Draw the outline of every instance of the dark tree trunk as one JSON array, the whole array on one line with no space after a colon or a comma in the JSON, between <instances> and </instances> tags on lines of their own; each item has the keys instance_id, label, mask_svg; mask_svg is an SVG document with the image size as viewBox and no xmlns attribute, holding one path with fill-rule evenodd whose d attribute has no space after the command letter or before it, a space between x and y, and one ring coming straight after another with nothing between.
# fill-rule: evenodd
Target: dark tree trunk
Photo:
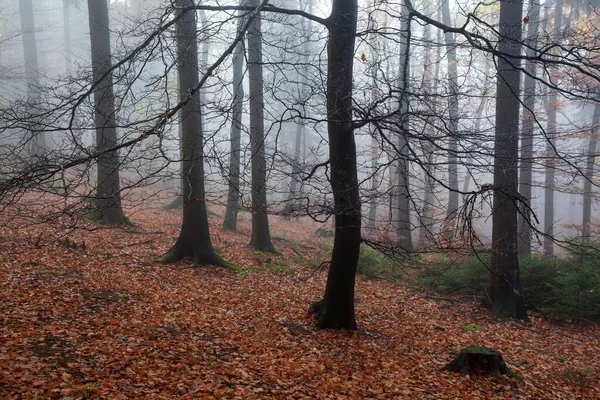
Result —
<instances>
[{"instance_id":1,"label":"dark tree trunk","mask_svg":"<svg viewBox=\"0 0 600 400\"><path fill-rule=\"evenodd\" d=\"M231 127L228 186L228 192L226 209L222 228L235 231L237 228L237 218L239 209L240 191L240 164L241 142L241 133L244 90L243 79L244 42L242 39L237 45L233 53L233 89L232 122ZM238 31L242 28L243 22L240 11L238 15L240 18L238 22Z\"/></svg>"},{"instance_id":2,"label":"dark tree trunk","mask_svg":"<svg viewBox=\"0 0 600 400\"><path fill-rule=\"evenodd\" d=\"M402 37L400 45L399 63L400 69L399 73L398 88L400 92L399 105L400 111L399 115L400 123L400 127L397 139L398 159L396 167L396 181L398 189L396 204L396 232L398 236L398 246L407 251L413 251L412 236L412 226L410 218L410 190L409 163L408 159L409 153L409 147L408 138L406 132L409 126L408 115L409 104L408 103L408 78L410 75L408 58L409 48L408 38L409 26L408 11L403 1L400 28L400 33Z\"/></svg>"},{"instance_id":3,"label":"dark tree trunk","mask_svg":"<svg viewBox=\"0 0 600 400\"><path fill-rule=\"evenodd\" d=\"M499 318L513 318L526 320L527 316L522 295L519 272L517 220L517 208L516 204L518 181L519 102L517 97L520 89L520 74L518 69L520 61L516 58L509 61L499 57L497 61L498 68L496 106L494 164L494 187L492 217L493 221L491 275L492 316ZM522 33L522 0L501 0L499 30L500 37L498 51L518 56L521 50L519 43Z\"/></svg>"},{"instance_id":4,"label":"dark tree trunk","mask_svg":"<svg viewBox=\"0 0 600 400\"><path fill-rule=\"evenodd\" d=\"M196 91L181 109L182 139L182 154L183 198L184 202L182 226L178 240L161 261L165 263L174 262L189 257L195 265L223 265L222 261L216 254L211 244L205 196L204 179L203 138L201 120L200 95ZM177 55L179 74L179 83L180 99L187 99L190 89L196 87L199 83L198 52L196 15L194 11L188 11L182 18L177 21ZM193 0L177 0L177 7L188 7L194 4Z\"/></svg>"},{"instance_id":5,"label":"dark tree trunk","mask_svg":"<svg viewBox=\"0 0 600 400\"><path fill-rule=\"evenodd\" d=\"M262 52L261 18L258 14L249 26L248 33L248 63L250 110L250 133L252 180L252 232L250 246L259 251L274 251L270 234L267 210L266 175L265 143L264 136L264 114ZM254 7L259 5L258 0L250 0L249 4Z\"/></svg>"},{"instance_id":6,"label":"dark tree trunk","mask_svg":"<svg viewBox=\"0 0 600 400\"><path fill-rule=\"evenodd\" d=\"M581 234L583 243L587 244L590 242L591 232L591 209L593 196L592 187L592 182L594 178L594 171L598 138L598 125L600 122L600 105L596 104L592 123L593 125L589 140L588 149L588 154L586 164L585 177L583 189L584 195L583 199L582 234Z\"/></svg>"},{"instance_id":7,"label":"dark tree trunk","mask_svg":"<svg viewBox=\"0 0 600 400\"><path fill-rule=\"evenodd\" d=\"M448 127L449 131L448 168L448 184L449 188L448 201L448 205L443 234L446 239L453 238L456 225L456 216L459 204L457 161L459 112L457 72L457 62L456 45L453 32L445 32L445 39L448 55L448 74L449 94L448 101L449 123ZM449 0L443 0L442 13L443 23L449 26L452 26L449 4Z\"/></svg>"},{"instance_id":8,"label":"dark tree trunk","mask_svg":"<svg viewBox=\"0 0 600 400\"><path fill-rule=\"evenodd\" d=\"M522 131L521 146L521 156L519 186L519 193L529 206L531 205L532 195L532 183L534 124L536 92L536 82L533 76L536 74L536 67L534 63L526 61L525 68L527 73L524 78ZM531 212L523 207L518 219L519 221L519 254L522 256L529 256L531 252L531 238L532 232L531 223ZM528 14L530 18L527 35L525 43L527 44L526 53L529 56L533 56L537 40L539 25L539 11L540 9L539 0L535 0L530 3Z\"/></svg>"},{"instance_id":9,"label":"dark tree trunk","mask_svg":"<svg viewBox=\"0 0 600 400\"><path fill-rule=\"evenodd\" d=\"M330 154L331 182L335 207L335 230L334 243L325 292L317 323L317 328L356 329L354 306L354 286L361 240L361 210L356 161L356 150L353 132L352 113L352 87L354 51L357 20L357 0L334 0L328 26L329 31L328 54L327 99L328 133Z\"/></svg>"},{"instance_id":10,"label":"dark tree trunk","mask_svg":"<svg viewBox=\"0 0 600 400\"><path fill-rule=\"evenodd\" d=\"M101 152L117 146L117 137L112 73L105 73L111 68L111 55L108 8L107 0L88 0L88 6L90 30L92 68L94 82L98 82L94 92L94 101L97 150ZM117 224L128 222L121 207L119 170L119 156L117 151L110 151L99 156L97 162L97 193L94 203L99 222L111 224Z\"/></svg>"}]
</instances>

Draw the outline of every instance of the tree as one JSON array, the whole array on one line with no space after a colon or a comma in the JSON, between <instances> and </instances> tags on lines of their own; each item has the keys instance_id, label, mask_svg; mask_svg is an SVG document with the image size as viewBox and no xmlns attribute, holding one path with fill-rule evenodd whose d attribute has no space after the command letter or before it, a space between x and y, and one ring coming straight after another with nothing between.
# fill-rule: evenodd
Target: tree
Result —
<instances>
[{"instance_id":1,"label":"tree","mask_svg":"<svg viewBox=\"0 0 600 400\"><path fill-rule=\"evenodd\" d=\"M111 52L108 9L107 0L88 0L88 6L90 30L92 69L94 83L94 112L96 132L96 144L99 155L97 159L97 179L96 196L93 201L99 223L119 224L127 221L121 206L118 151L113 150L118 143L115 116L116 112L113 89L113 81L111 67Z\"/></svg>"},{"instance_id":2,"label":"tree","mask_svg":"<svg viewBox=\"0 0 600 400\"><path fill-rule=\"evenodd\" d=\"M239 208L240 192L240 167L241 137L243 102L244 93L243 80L243 70L244 42L240 41L236 46L233 55L233 75L232 90L234 94L232 108L232 118L230 138L229 168L228 175L228 190L226 208L223 224L223 229L233 230L237 230L237 217ZM240 11L238 16L240 16L238 23L238 32L241 30L243 22Z\"/></svg>"},{"instance_id":3,"label":"tree","mask_svg":"<svg viewBox=\"0 0 600 400\"><path fill-rule=\"evenodd\" d=\"M177 16L177 57L180 101L184 102L181 111L181 119L182 129L181 146L182 150L181 171L183 178L183 219L180 234L176 243L162 259L164 263L174 262L187 257L191 258L194 265L208 264L213 265L225 265L213 249L210 237L204 185L204 162L203 147L204 143L199 91L191 90L199 86L198 44L196 27L197 23L196 11L181 10ZM194 6L194 0L177 0L178 8Z\"/></svg>"},{"instance_id":4,"label":"tree","mask_svg":"<svg viewBox=\"0 0 600 400\"><path fill-rule=\"evenodd\" d=\"M600 121L600 106L597 102L594 108L594 112L592 124L592 128L590 134L587 152L587 156L583 189L583 204L582 227L581 235L583 243L589 244L591 236L591 212L593 195L592 190L592 183L594 180L594 171L596 156L598 137L598 132Z\"/></svg>"},{"instance_id":5,"label":"tree","mask_svg":"<svg viewBox=\"0 0 600 400\"><path fill-rule=\"evenodd\" d=\"M40 82L36 39L32 0L19 0L19 8L21 23L22 38L25 66L25 72L27 83L27 101L32 107L32 115L39 99ZM40 131L40 126L34 121L38 118L31 116L32 122L30 128L29 137L26 138L29 156L41 156L46 150L46 143L45 132Z\"/></svg>"},{"instance_id":6,"label":"tree","mask_svg":"<svg viewBox=\"0 0 600 400\"><path fill-rule=\"evenodd\" d=\"M457 171L458 167L457 153L458 147L458 133L459 115L457 57L456 52L456 45L453 32L445 31L444 35L448 53L448 79L449 91L448 102L449 122L448 133L449 137L448 160L448 185L449 189L448 198L448 206L446 216L445 226L443 234L447 238L452 238L454 234L456 215L459 205L458 180L458 175ZM442 20L445 25L452 26L450 13L449 0L444 0L442 7Z\"/></svg>"},{"instance_id":7,"label":"tree","mask_svg":"<svg viewBox=\"0 0 600 400\"><path fill-rule=\"evenodd\" d=\"M398 99L399 107L398 120L399 118L399 129L397 133L397 155L396 170L397 198L395 201L395 211L396 215L395 220L398 239L398 245L404 250L409 251L413 251L412 236L412 227L410 219L410 182L408 157L409 153L409 146L407 133L409 128L409 118L408 79L410 72L408 57L409 57L409 32L410 28L409 23L408 11L403 0L401 11L400 31L401 39L399 54L399 63L400 69L398 77L398 90L400 94Z\"/></svg>"},{"instance_id":8,"label":"tree","mask_svg":"<svg viewBox=\"0 0 600 400\"><path fill-rule=\"evenodd\" d=\"M335 224L334 243L329 268L325 293L318 315L317 328L356 329L354 302L354 286L361 240L361 210L356 161L356 147L354 137L352 117L352 88L354 49L357 24L357 0L333 0L331 13L327 21L328 39L327 52L328 56L327 77L327 123L329 143L329 162L331 169L330 181L334 199L335 215Z\"/></svg>"},{"instance_id":9,"label":"tree","mask_svg":"<svg viewBox=\"0 0 600 400\"><path fill-rule=\"evenodd\" d=\"M519 215L519 254L523 256L529 256L531 252L532 223L531 218L532 217L530 209L532 197L532 179L533 157L534 135L534 126L536 91L536 66L532 61L526 60L525 67L526 74L524 79L523 102L523 106L520 171L519 184L519 192L526 204L526 206ZM527 34L525 41L527 55L533 58L535 51L539 28L539 12L540 6L538 0L534 0L530 2L528 13L529 20Z\"/></svg>"},{"instance_id":10,"label":"tree","mask_svg":"<svg viewBox=\"0 0 600 400\"><path fill-rule=\"evenodd\" d=\"M527 316L521 290L519 271L517 221L517 193L518 179L517 175L519 122L519 105L518 96L520 85L520 62L518 57L521 51L522 0L501 0L500 7L499 36L498 51L510 55L510 59L505 56L498 57L497 64L498 71L497 84L494 155L494 172L492 220L493 224L492 237L492 252L490 290L492 301L492 316L500 318L513 318L526 320Z\"/></svg>"},{"instance_id":11,"label":"tree","mask_svg":"<svg viewBox=\"0 0 600 400\"><path fill-rule=\"evenodd\" d=\"M557 120L558 92L551 88L548 99L545 105L548 116L546 135L546 156L547 160L546 165L544 197L544 238L543 242L544 248L544 253L548 256L554 256L554 207L556 164L555 143L557 132ZM554 16L553 37L555 41L559 36L562 23L562 1L554 1ZM550 74L555 68L549 68ZM552 80L551 76L548 80Z\"/></svg>"},{"instance_id":12,"label":"tree","mask_svg":"<svg viewBox=\"0 0 600 400\"><path fill-rule=\"evenodd\" d=\"M252 235L250 245L255 249L261 251L275 251L271 241L267 209L266 161L265 156L264 119L263 78L262 64L263 60L262 50L261 18L258 14L249 26L248 33L248 66L250 113L250 138L252 173ZM260 6L258 0L250 0L249 5L256 7Z\"/></svg>"}]
</instances>

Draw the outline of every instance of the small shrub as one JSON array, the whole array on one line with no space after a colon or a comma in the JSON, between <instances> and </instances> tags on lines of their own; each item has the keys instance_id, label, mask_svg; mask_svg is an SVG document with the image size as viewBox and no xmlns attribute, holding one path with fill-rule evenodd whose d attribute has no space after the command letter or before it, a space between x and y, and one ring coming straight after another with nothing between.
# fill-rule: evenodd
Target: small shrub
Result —
<instances>
[{"instance_id":1,"label":"small shrub","mask_svg":"<svg viewBox=\"0 0 600 400\"><path fill-rule=\"evenodd\" d=\"M600 258L587 258L582 259L580 254L569 254L564 258L553 258L538 256L533 256L520 260L520 272L522 288L525 299L529 306L541 311L548 315L560 317L575 317L600 321ZM445 293L484 297L489 278L489 269L491 258L490 253L484 253L480 255L467 258L460 264L439 263L426 268L418 278L418 282L431 288L436 291Z\"/></svg>"}]
</instances>

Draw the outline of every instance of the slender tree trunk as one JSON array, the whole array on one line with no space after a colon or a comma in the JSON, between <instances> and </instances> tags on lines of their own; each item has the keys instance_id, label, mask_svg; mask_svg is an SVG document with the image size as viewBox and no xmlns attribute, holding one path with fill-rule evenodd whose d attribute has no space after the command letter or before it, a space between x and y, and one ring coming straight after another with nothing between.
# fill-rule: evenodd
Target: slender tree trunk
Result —
<instances>
[{"instance_id":1,"label":"slender tree trunk","mask_svg":"<svg viewBox=\"0 0 600 400\"><path fill-rule=\"evenodd\" d=\"M182 152L183 200L183 219L179 238L175 244L163 258L164 263L174 262L189 257L195 265L223 265L223 261L216 255L210 240L207 210L205 200L204 175L203 134L199 92L195 92L181 110L182 138ZM199 84L198 47L196 26L197 22L195 11L188 11L176 22L177 34L177 52L180 99L187 99L190 90ZM176 0L179 8L193 6L194 0Z\"/></svg>"},{"instance_id":2,"label":"slender tree trunk","mask_svg":"<svg viewBox=\"0 0 600 400\"><path fill-rule=\"evenodd\" d=\"M372 170L369 206L369 210L366 229L376 229L377 225L377 210L378 196L376 196L379 177L377 172L379 152L378 153L379 144L377 138L377 131L371 126L370 133L371 138L370 143L371 170ZM373 33L377 28L375 20L370 15L369 20L369 26L370 32L368 36L371 52L371 62L370 71L372 83L371 92L371 101L374 105L379 96L379 91L377 88L377 72L379 68L379 44Z\"/></svg>"},{"instance_id":3,"label":"slender tree trunk","mask_svg":"<svg viewBox=\"0 0 600 400\"><path fill-rule=\"evenodd\" d=\"M409 163L408 159L409 151L409 145L406 133L409 127L408 114L408 77L410 76L408 59L409 53L409 27L408 11L403 1L400 27L401 41L399 63L400 69L398 83L398 88L401 94L399 99L400 111L400 125L397 140L398 159L396 167L396 172L398 192L396 207L396 232L398 236L398 245L403 249L407 251L413 251L412 236L412 225L410 219L410 192Z\"/></svg>"},{"instance_id":4,"label":"slender tree trunk","mask_svg":"<svg viewBox=\"0 0 600 400\"><path fill-rule=\"evenodd\" d=\"M433 235L434 220L432 215L434 198L434 184L435 184L433 163L434 155L433 141L435 136L435 128L430 126L429 129L429 139L422 146L424 161L423 165L424 179L423 177L424 185L423 205L419 235L419 246L425 246L430 242ZM429 72L432 62L429 55L430 50L428 45L425 49L425 65L427 65L427 69L424 73L424 89L427 93L426 94L432 95L432 114L435 115L437 110L437 101L436 97L438 90L438 85L440 72L441 52L441 47L437 45L435 69L433 83L430 82L431 78ZM429 40L430 30L431 29L429 24L424 27L427 38L423 37L426 44ZM429 16L432 12L433 4L427 1L426 5ZM437 34L436 43L441 43L442 30L437 30ZM438 6L437 15L437 20L441 19L441 11Z\"/></svg>"},{"instance_id":5,"label":"slender tree trunk","mask_svg":"<svg viewBox=\"0 0 600 400\"><path fill-rule=\"evenodd\" d=\"M327 101L328 132L331 173L330 177L335 206L335 232L333 248L325 292L317 323L317 328L349 329L356 329L354 306L354 286L361 240L361 210L356 161L356 148L353 131L352 114L352 87L354 51L358 11L357 0L334 0L328 26L329 31L328 50Z\"/></svg>"},{"instance_id":6,"label":"slender tree trunk","mask_svg":"<svg viewBox=\"0 0 600 400\"><path fill-rule=\"evenodd\" d=\"M37 48L33 10L33 4L32 0L19 0L19 7L22 35L22 40L24 56L25 73L27 84L27 101L30 103L32 111L35 115L36 106L39 100L40 84L40 76L38 63ZM45 133L40 131L40 127L35 121L38 117L32 116L30 119L34 121L31 125L30 131L26 140L28 155L35 157L40 156L47 150Z\"/></svg>"},{"instance_id":7,"label":"slender tree trunk","mask_svg":"<svg viewBox=\"0 0 600 400\"><path fill-rule=\"evenodd\" d=\"M553 242L554 232L554 202L555 180L556 167L555 148L555 141L557 130L557 112L558 94L556 90L550 89L550 93L547 108L548 119L546 149L546 158L547 156L545 179L544 202L544 231L545 235L543 240L544 252L547 256L554 256L554 246ZM559 37L560 28L562 24L562 1L555 1L555 7L553 36L553 40L557 41ZM551 68L550 73L553 73Z\"/></svg>"},{"instance_id":8,"label":"slender tree trunk","mask_svg":"<svg viewBox=\"0 0 600 400\"><path fill-rule=\"evenodd\" d=\"M305 121L300 120L296 125L295 139L292 166L292 173L290 187L290 191L287 202L290 216L299 212L298 195L302 193L302 183L300 179L300 175L302 171L302 144L306 131ZM311 45L310 36L312 31L312 27L309 21L303 18L303 30L304 34L302 46L302 62L304 66L309 64L310 43ZM299 77L300 87L303 92L307 83L307 79L308 71L306 66L304 71ZM308 0L308 12L312 14L312 6L313 0ZM306 96L303 95L302 102L307 101ZM302 107L303 114L306 114L306 108Z\"/></svg>"},{"instance_id":9,"label":"slender tree trunk","mask_svg":"<svg viewBox=\"0 0 600 400\"><path fill-rule=\"evenodd\" d=\"M261 251L275 251L271 241L267 211L266 172L264 126L263 72L262 65L263 59L262 48L261 18L259 14L253 21L248 30L248 64L250 111L250 135L252 178L252 235L250 245L255 249ZM250 5L259 6L259 0L250 0Z\"/></svg>"},{"instance_id":10,"label":"slender tree trunk","mask_svg":"<svg viewBox=\"0 0 600 400\"><path fill-rule=\"evenodd\" d=\"M518 156L519 102L517 97L520 89L520 74L519 70L520 60L514 58L509 61L499 56L497 60L498 69L496 107L494 161L494 185L492 218L493 224L492 241L491 282L490 292L492 299L492 316L498 318L513 318L527 320L527 315L522 296L519 271L517 220L517 208L515 203L518 185ZM522 30L522 0L501 0L500 6L499 39L498 51L516 56L520 55L521 49L517 43L521 40Z\"/></svg>"},{"instance_id":11,"label":"slender tree trunk","mask_svg":"<svg viewBox=\"0 0 600 400\"><path fill-rule=\"evenodd\" d=\"M457 161L458 139L459 110L457 72L457 62L456 45L453 33L448 31L444 33L448 56L448 73L449 95L448 100L449 122L448 126L449 132L448 167L448 184L449 188L448 201L448 205L443 234L446 239L453 238L456 221L456 216L459 204ZM449 0L444 0L442 7L442 15L443 23L449 26L453 26L450 14Z\"/></svg>"},{"instance_id":12,"label":"slender tree trunk","mask_svg":"<svg viewBox=\"0 0 600 400\"><path fill-rule=\"evenodd\" d=\"M521 147L521 154L519 192L529 208L531 206L532 194L532 179L533 157L534 135L534 123L536 92L536 82L534 78L536 73L536 67L534 63L526 60L525 69L527 73L524 78L522 130ZM531 254L531 242L532 228L531 213L526 207L522 207L519 217L519 254L526 257ZM539 0L533 0L530 4L528 12L529 18L527 37L525 41L526 45L526 54L531 57L535 51L539 27L539 13L540 7Z\"/></svg>"},{"instance_id":13,"label":"slender tree trunk","mask_svg":"<svg viewBox=\"0 0 600 400\"><path fill-rule=\"evenodd\" d=\"M228 188L227 205L223 225L224 229L237 230L237 217L239 208L240 192L240 167L241 137L243 102L244 93L243 78L244 42L240 40L235 49L233 55L233 86L232 90L234 94L232 108L231 140L230 145ZM241 29L243 24L242 13L238 13L238 31Z\"/></svg>"},{"instance_id":14,"label":"slender tree trunk","mask_svg":"<svg viewBox=\"0 0 600 400\"><path fill-rule=\"evenodd\" d=\"M598 138L598 125L600 122L600 105L596 104L594 109L593 124L589 140L588 149L588 154L586 163L585 178L583 188L584 195L583 198L582 235L581 233L583 243L587 244L590 242L591 232L591 212L593 195L592 188L592 182L594 178L594 171Z\"/></svg>"},{"instance_id":15,"label":"slender tree trunk","mask_svg":"<svg viewBox=\"0 0 600 400\"><path fill-rule=\"evenodd\" d=\"M97 151L103 151L117 146L117 137L112 73L107 73L111 65L111 55L108 8L107 0L88 0L88 6L90 30L92 67L94 81L99 83L94 90L94 101ZM117 151L111 151L98 156L97 167L97 194L94 200L99 222L113 224L128 222L121 207L119 169L119 156Z\"/></svg>"}]
</instances>

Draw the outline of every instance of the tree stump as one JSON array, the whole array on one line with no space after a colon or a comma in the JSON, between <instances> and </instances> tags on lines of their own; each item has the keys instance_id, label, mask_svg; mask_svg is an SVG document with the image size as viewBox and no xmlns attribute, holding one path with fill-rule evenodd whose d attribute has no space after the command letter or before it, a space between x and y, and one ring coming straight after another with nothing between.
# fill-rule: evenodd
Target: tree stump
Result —
<instances>
[{"instance_id":1,"label":"tree stump","mask_svg":"<svg viewBox=\"0 0 600 400\"><path fill-rule=\"evenodd\" d=\"M505 363L500 352L481 346L470 345L461 350L455 359L446 365L443 369L452 372L458 372L464 374L475 374L494 375L498 376L502 374L509 374L510 372Z\"/></svg>"}]
</instances>

